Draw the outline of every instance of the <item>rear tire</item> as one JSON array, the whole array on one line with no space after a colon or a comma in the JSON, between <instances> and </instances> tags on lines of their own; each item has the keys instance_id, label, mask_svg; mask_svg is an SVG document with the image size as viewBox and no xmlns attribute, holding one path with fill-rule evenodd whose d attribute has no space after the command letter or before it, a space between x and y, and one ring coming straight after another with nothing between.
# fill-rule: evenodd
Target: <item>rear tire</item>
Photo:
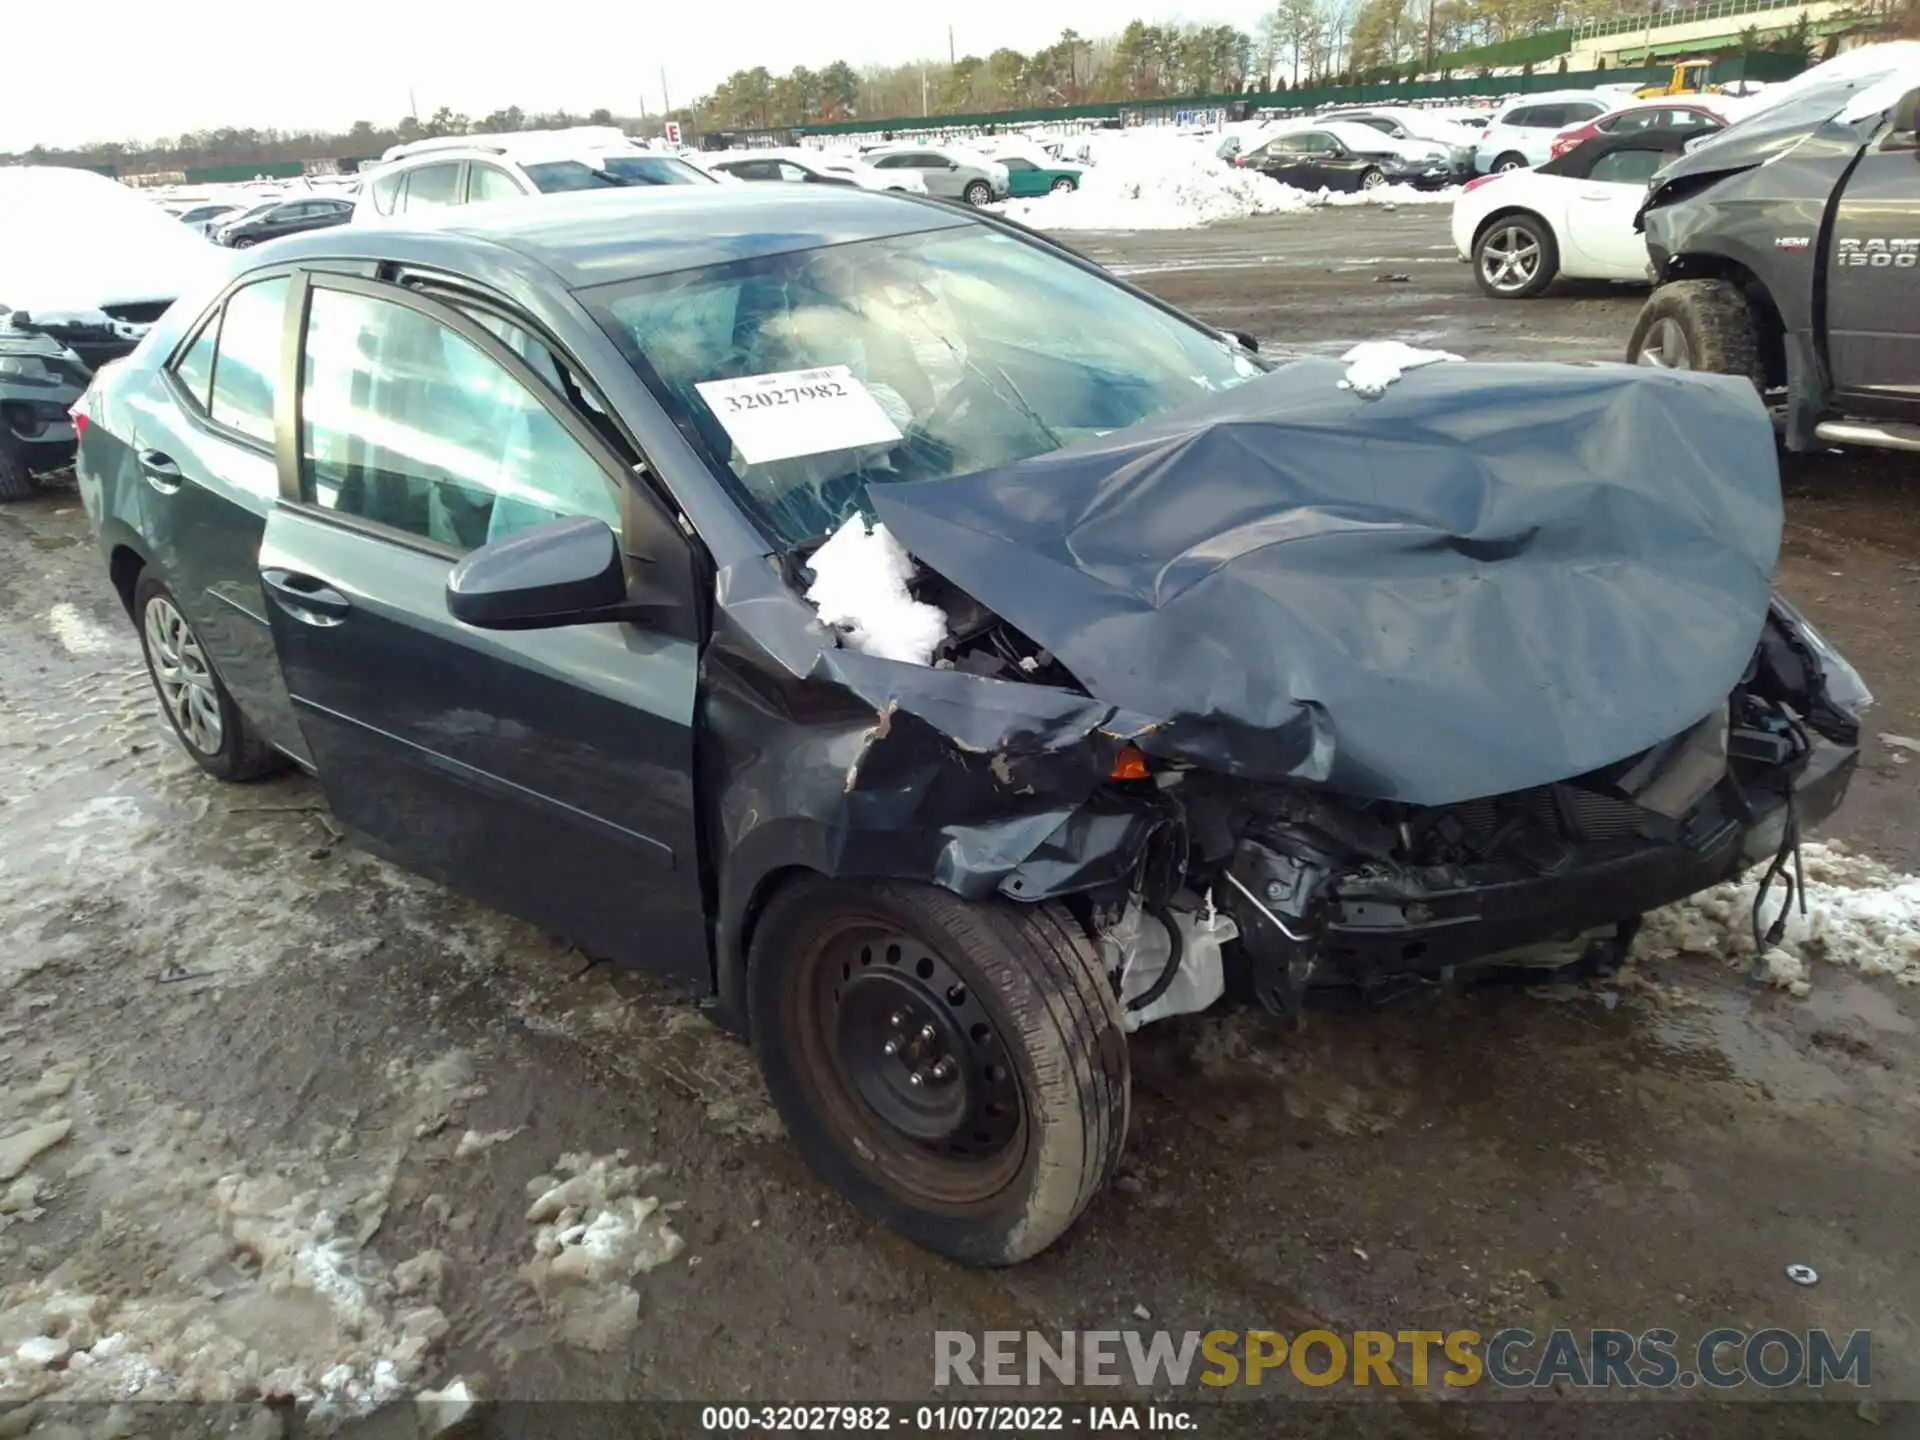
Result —
<instances>
[{"instance_id":1,"label":"rear tire","mask_svg":"<svg viewBox=\"0 0 1920 1440\"><path fill-rule=\"evenodd\" d=\"M870 1216L928 1249L970 1265L1009 1265L1033 1256L1065 1233L1117 1168L1127 1129L1130 1093L1127 1041L1114 989L1092 944L1064 908L966 901L931 885L810 879L779 891L755 926L747 976L752 1037L772 1096L795 1143L814 1170Z\"/></svg>"},{"instance_id":2,"label":"rear tire","mask_svg":"<svg viewBox=\"0 0 1920 1440\"><path fill-rule=\"evenodd\" d=\"M133 617L160 707L186 751L204 771L222 781L243 782L259 778L282 767L279 754L257 737L220 679L210 655L166 586L150 574L142 574L134 588Z\"/></svg>"},{"instance_id":3,"label":"rear tire","mask_svg":"<svg viewBox=\"0 0 1920 1440\"><path fill-rule=\"evenodd\" d=\"M1497 174L1527 168L1527 162L1524 156L1518 152L1506 152L1496 158L1490 168L1490 173Z\"/></svg>"},{"instance_id":4,"label":"rear tire","mask_svg":"<svg viewBox=\"0 0 1920 1440\"><path fill-rule=\"evenodd\" d=\"M1692 370L1747 377L1764 393L1766 379L1761 356L1759 327L1750 301L1738 287L1721 279L1676 280L1657 288L1643 307L1631 336L1626 356L1628 363L1654 368Z\"/></svg>"},{"instance_id":5,"label":"rear tire","mask_svg":"<svg viewBox=\"0 0 1920 1440\"><path fill-rule=\"evenodd\" d=\"M1529 213L1517 213L1499 217L1487 224L1475 241L1472 258L1476 281L1484 294L1497 299L1523 299L1538 295L1551 284L1558 270L1557 244L1550 226L1539 217Z\"/></svg>"},{"instance_id":6,"label":"rear tire","mask_svg":"<svg viewBox=\"0 0 1920 1440\"><path fill-rule=\"evenodd\" d=\"M1071 193L1077 189L1077 182L1070 177L1062 176L1054 180L1050 187L1050 192L1057 195Z\"/></svg>"}]
</instances>

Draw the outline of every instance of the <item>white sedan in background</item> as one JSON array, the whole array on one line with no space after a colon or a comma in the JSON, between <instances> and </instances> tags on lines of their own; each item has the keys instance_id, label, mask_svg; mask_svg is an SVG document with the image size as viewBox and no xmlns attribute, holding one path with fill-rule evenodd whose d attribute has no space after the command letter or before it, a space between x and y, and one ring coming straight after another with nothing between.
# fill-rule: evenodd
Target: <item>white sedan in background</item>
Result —
<instances>
[{"instance_id":1,"label":"white sedan in background","mask_svg":"<svg viewBox=\"0 0 1920 1440\"><path fill-rule=\"evenodd\" d=\"M1633 225L1653 173L1683 151L1689 132L1666 129L1647 129L1597 137L1542 166L1481 177L1469 183L1453 204L1451 235L1461 258L1472 262L1478 285L1490 297L1515 300L1539 295L1556 277L1647 282L1649 263L1644 237Z\"/></svg>"}]
</instances>

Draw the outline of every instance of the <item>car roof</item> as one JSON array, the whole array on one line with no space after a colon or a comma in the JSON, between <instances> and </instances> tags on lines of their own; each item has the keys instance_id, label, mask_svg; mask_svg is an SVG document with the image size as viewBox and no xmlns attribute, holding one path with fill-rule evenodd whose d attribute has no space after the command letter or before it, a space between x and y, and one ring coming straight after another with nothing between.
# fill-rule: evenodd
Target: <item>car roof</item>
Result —
<instances>
[{"instance_id":1,"label":"car roof","mask_svg":"<svg viewBox=\"0 0 1920 1440\"><path fill-rule=\"evenodd\" d=\"M445 208L426 221L407 218L339 227L276 243L275 257L373 258L451 267L464 259L487 264L495 247L506 248L545 267L571 290L788 252L979 223L970 214L935 202L851 187L794 185L649 187L559 194L535 202Z\"/></svg>"},{"instance_id":2,"label":"car roof","mask_svg":"<svg viewBox=\"0 0 1920 1440\"><path fill-rule=\"evenodd\" d=\"M1517 96L1497 108L1496 115L1503 115L1518 109L1535 105L1585 101L1607 104L1610 98L1598 90L1568 89Z\"/></svg>"}]
</instances>

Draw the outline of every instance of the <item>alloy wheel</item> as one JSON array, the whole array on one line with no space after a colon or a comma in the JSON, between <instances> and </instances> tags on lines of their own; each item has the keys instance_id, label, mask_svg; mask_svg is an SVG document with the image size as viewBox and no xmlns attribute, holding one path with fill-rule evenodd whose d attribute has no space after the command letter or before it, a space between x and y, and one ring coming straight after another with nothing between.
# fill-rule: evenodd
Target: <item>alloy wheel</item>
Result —
<instances>
[{"instance_id":1,"label":"alloy wheel","mask_svg":"<svg viewBox=\"0 0 1920 1440\"><path fill-rule=\"evenodd\" d=\"M1520 226L1509 225L1500 228L1486 238L1481 250L1481 270L1489 287L1500 292L1516 292L1527 287L1537 276L1542 260L1540 243L1530 231Z\"/></svg>"},{"instance_id":2,"label":"alloy wheel","mask_svg":"<svg viewBox=\"0 0 1920 1440\"><path fill-rule=\"evenodd\" d=\"M1370 169L1363 173L1361 184L1363 189L1369 190L1379 188L1386 183L1384 173L1376 169Z\"/></svg>"},{"instance_id":3,"label":"alloy wheel","mask_svg":"<svg viewBox=\"0 0 1920 1440\"><path fill-rule=\"evenodd\" d=\"M992 189L984 182L976 181L966 187L964 197L967 203L976 207L984 207L992 201Z\"/></svg>"},{"instance_id":4,"label":"alloy wheel","mask_svg":"<svg viewBox=\"0 0 1920 1440\"><path fill-rule=\"evenodd\" d=\"M168 597L155 594L146 605L143 626L149 660L162 702L180 733L195 750L209 756L220 753L224 731L215 679L198 637Z\"/></svg>"},{"instance_id":5,"label":"alloy wheel","mask_svg":"<svg viewBox=\"0 0 1920 1440\"><path fill-rule=\"evenodd\" d=\"M1635 361L1639 366L1672 370L1693 370L1691 347L1683 328L1677 320L1664 316L1651 323Z\"/></svg>"}]
</instances>

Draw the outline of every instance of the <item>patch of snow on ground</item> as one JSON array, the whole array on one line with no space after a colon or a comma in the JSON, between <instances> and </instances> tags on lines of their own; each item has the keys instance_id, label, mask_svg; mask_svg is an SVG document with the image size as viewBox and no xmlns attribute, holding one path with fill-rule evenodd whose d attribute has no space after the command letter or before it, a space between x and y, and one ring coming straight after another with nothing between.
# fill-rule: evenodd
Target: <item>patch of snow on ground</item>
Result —
<instances>
[{"instance_id":1,"label":"patch of snow on ground","mask_svg":"<svg viewBox=\"0 0 1920 1440\"><path fill-rule=\"evenodd\" d=\"M1437 363L1461 361L1462 357L1450 352L1417 348L1400 341L1366 341L1348 350L1342 357L1348 368L1340 385L1365 398L1377 398L1407 370Z\"/></svg>"},{"instance_id":2,"label":"patch of snow on ground","mask_svg":"<svg viewBox=\"0 0 1920 1440\"><path fill-rule=\"evenodd\" d=\"M68 653L78 656L102 653L113 648L113 636L69 602L60 602L51 607L44 617L55 638Z\"/></svg>"},{"instance_id":3,"label":"patch of snow on ground","mask_svg":"<svg viewBox=\"0 0 1920 1440\"><path fill-rule=\"evenodd\" d=\"M605 1158L575 1153L561 1155L554 1174L536 1177L526 1188L534 1198L526 1217L536 1228L533 1259L520 1272L558 1323L567 1342L603 1352L620 1344L638 1328L638 1295L629 1282L678 1256L685 1247L657 1197L637 1194L640 1186L660 1173L658 1165L643 1169L625 1164L626 1150Z\"/></svg>"},{"instance_id":4,"label":"patch of snow on ground","mask_svg":"<svg viewBox=\"0 0 1920 1440\"><path fill-rule=\"evenodd\" d=\"M1801 916L1797 903L1790 909L1782 943L1764 962L1762 978L1799 996L1810 989L1813 960L1845 966L1866 975L1890 975L1900 984L1920 986L1920 877L1902 874L1833 843L1804 845L1807 915ZM1648 915L1634 946L1636 955L1658 957L1681 955L1713 956L1742 969L1752 966L1754 950L1750 918L1755 888L1765 867L1756 867L1748 875ZM1778 914L1780 890L1777 883L1769 896L1763 927Z\"/></svg>"}]
</instances>

